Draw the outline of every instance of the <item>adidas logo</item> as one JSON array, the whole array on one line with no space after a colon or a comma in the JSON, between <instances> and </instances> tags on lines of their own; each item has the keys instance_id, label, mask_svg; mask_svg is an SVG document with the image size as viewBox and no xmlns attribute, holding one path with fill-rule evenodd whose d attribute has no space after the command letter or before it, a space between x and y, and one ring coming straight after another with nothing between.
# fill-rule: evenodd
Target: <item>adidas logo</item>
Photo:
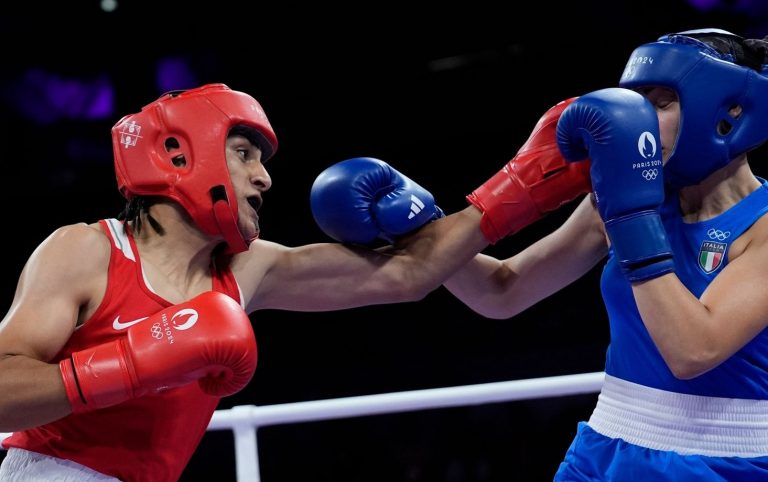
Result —
<instances>
[{"instance_id":1,"label":"adidas logo","mask_svg":"<svg viewBox=\"0 0 768 482\"><path fill-rule=\"evenodd\" d=\"M411 201L410 212L407 219L411 219L414 217L424 209L425 205L419 198L412 194L410 197Z\"/></svg>"}]
</instances>

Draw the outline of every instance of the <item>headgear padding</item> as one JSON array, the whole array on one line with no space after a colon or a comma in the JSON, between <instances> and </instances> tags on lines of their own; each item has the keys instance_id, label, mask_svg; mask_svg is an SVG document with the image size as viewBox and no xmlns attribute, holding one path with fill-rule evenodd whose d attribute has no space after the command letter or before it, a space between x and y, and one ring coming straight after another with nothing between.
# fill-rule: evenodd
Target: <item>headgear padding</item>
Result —
<instances>
[{"instance_id":1,"label":"headgear padding","mask_svg":"<svg viewBox=\"0 0 768 482\"><path fill-rule=\"evenodd\" d=\"M231 90L225 84L209 84L190 90L168 93L146 106L138 113L125 116L111 129L118 189L127 200L135 196L162 196L178 202L189 214L201 230L211 235L222 234L232 253L245 251L254 239L244 239L237 226L238 212L237 200L232 187L225 154L227 136L233 126L245 126L252 129L259 138L263 161L269 159L277 149L276 136L260 104L252 97L244 93Z\"/></svg>"},{"instance_id":2,"label":"headgear padding","mask_svg":"<svg viewBox=\"0 0 768 482\"><path fill-rule=\"evenodd\" d=\"M677 188L696 184L740 155L758 147L768 139L768 78L763 59L745 58L743 39L726 31L714 29L704 29L665 35L656 42L639 46L631 55L619 83L621 87L635 89L640 87L661 86L676 91L680 102L681 114L677 141L664 168L665 181ZM741 106L742 113L734 118L728 113L734 106ZM719 50L706 42L717 38ZM737 46L739 49L722 49L723 45ZM750 59L753 68L744 65Z\"/></svg>"}]
</instances>

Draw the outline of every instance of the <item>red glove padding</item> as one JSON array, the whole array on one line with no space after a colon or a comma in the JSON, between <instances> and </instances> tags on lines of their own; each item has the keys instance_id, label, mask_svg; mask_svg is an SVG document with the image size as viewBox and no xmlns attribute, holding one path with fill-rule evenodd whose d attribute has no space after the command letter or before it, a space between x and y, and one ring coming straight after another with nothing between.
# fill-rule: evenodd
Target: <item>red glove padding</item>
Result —
<instances>
[{"instance_id":1,"label":"red glove padding","mask_svg":"<svg viewBox=\"0 0 768 482\"><path fill-rule=\"evenodd\" d=\"M221 397L234 394L246 386L254 374L257 361L257 347L254 333L248 316L236 301L224 294L210 291L188 301L162 310L127 330L125 337L77 352L59 364L68 397L75 413L88 411L118 404L130 399L197 381L204 393Z\"/></svg>"},{"instance_id":2,"label":"red glove padding","mask_svg":"<svg viewBox=\"0 0 768 482\"><path fill-rule=\"evenodd\" d=\"M540 119L528 139L515 156L500 171L469 195L466 199L483 213L481 220L481 230L491 244L506 236L516 232L591 189L589 160L572 163L566 162L562 157L556 141L556 127L562 111L574 101L576 97L561 102L548 110Z\"/></svg>"}]
</instances>

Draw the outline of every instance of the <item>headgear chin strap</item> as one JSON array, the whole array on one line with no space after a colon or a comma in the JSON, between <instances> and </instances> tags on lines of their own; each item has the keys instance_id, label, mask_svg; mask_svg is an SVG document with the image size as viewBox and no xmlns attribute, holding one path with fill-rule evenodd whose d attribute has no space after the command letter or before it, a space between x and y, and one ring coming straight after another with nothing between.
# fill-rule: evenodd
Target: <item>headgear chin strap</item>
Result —
<instances>
[{"instance_id":1,"label":"headgear chin strap","mask_svg":"<svg viewBox=\"0 0 768 482\"><path fill-rule=\"evenodd\" d=\"M640 87L659 86L670 88L676 92L680 101L681 115L678 136L673 150L664 168L665 181L676 188L697 184L711 174L739 156L763 144L768 138L768 73L762 57L756 58L751 49L746 48L742 38L728 32L716 29L701 29L666 35L655 42L640 46L632 53L619 83L621 87L635 89ZM743 109L735 119L728 112L737 105Z\"/></svg>"},{"instance_id":2,"label":"headgear chin strap","mask_svg":"<svg viewBox=\"0 0 768 482\"><path fill-rule=\"evenodd\" d=\"M231 90L225 84L209 84L190 90L168 93L146 106L138 113L125 116L112 129L113 150L118 187L122 195L128 199L137 196L163 196L181 204L201 230L212 235L222 235L231 253L243 252L254 239L244 239L237 225L238 213L237 201L231 182L225 154L225 145L230 129L236 126L244 126L253 130L260 137L263 162L269 159L277 149L277 138L260 104L248 94Z\"/></svg>"}]
</instances>

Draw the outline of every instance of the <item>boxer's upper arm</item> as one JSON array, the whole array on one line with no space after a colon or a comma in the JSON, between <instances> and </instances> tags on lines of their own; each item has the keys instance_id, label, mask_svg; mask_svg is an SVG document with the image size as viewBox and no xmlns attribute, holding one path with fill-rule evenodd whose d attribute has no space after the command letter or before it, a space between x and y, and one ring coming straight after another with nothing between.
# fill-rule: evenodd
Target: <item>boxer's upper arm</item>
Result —
<instances>
[{"instance_id":1,"label":"boxer's upper arm","mask_svg":"<svg viewBox=\"0 0 768 482\"><path fill-rule=\"evenodd\" d=\"M23 355L47 362L60 351L73 332L81 312L84 308L99 302L104 293L110 249L108 240L100 230L83 224L60 227L37 247L26 263L18 282L12 305L0 325L0 356Z\"/></svg>"}]
</instances>

